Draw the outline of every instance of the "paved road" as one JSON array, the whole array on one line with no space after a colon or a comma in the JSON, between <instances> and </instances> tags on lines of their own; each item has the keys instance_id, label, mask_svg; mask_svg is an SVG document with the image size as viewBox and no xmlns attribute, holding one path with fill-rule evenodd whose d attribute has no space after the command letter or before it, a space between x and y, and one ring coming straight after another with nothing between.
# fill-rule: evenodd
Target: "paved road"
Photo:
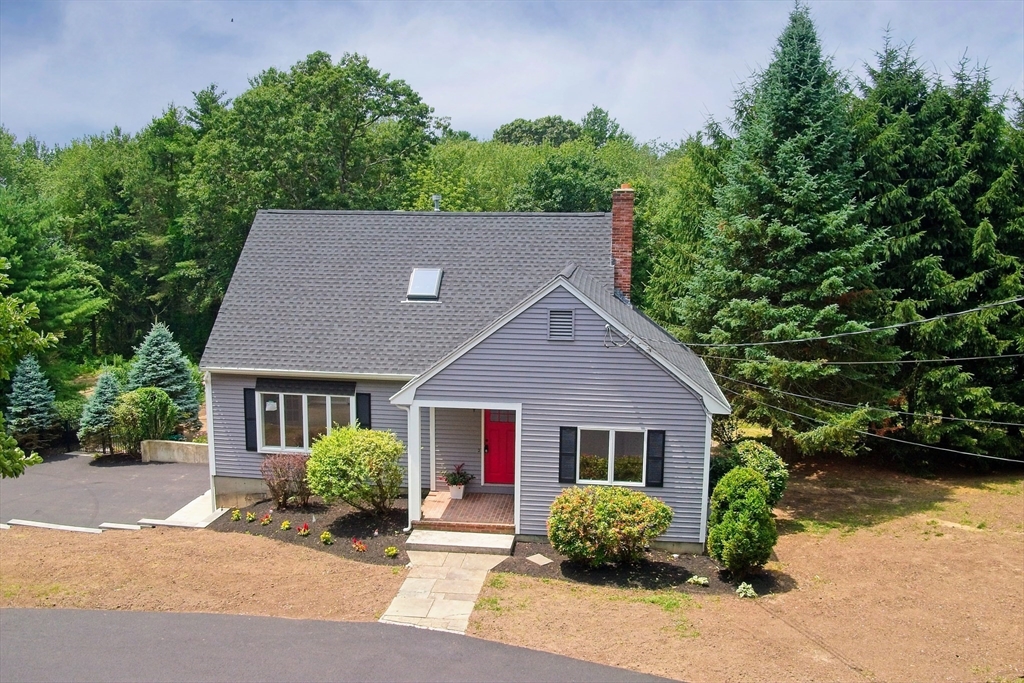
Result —
<instances>
[{"instance_id":1,"label":"paved road","mask_svg":"<svg viewBox=\"0 0 1024 683\"><path fill-rule=\"evenodd\" d=\"M3 681L57 681L447 681L654 681L663 680L624 670L459 635L377 623L332 622L226 615L39 609L0 609L0 670Z\"/></svg>"},{"instance_id":2,"label":"paved road","mask_svg":"<svg viewBox=\"0 0 1024 683\"><path fill-rule=\"evenodd\" d=\"M144 517L164 519L209 489L209 470L207 465L168 463L143 463L136 461L97 459L66 454L47 458L45 462L31 467L18 479L0 479L0 521L5 522L12 518L77 526L95 527L104 522L133 523Z\"/></svg>"}]
</instances>

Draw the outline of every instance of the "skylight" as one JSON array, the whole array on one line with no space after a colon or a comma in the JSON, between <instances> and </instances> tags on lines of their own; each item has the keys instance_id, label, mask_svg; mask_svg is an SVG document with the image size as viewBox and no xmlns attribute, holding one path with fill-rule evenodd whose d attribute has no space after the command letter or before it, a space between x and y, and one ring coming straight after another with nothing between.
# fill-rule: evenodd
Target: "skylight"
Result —
<instances>
[{"instance_id":1,"label":"skylight","mask_svg":"<svg viewBox=\"0 0 1024 683\"><path fill-rule=\"evenodd\" d=\"M410 278L407 299L424 300L436 300L439 295L439 291L443 270L438 268L414 268Z\"/></svg>"}]
</instances>

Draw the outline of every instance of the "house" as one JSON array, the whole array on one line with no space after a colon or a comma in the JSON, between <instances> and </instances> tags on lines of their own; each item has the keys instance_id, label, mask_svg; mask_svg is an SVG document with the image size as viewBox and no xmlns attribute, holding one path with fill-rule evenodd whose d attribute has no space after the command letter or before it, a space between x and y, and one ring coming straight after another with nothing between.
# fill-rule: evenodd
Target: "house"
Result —
<instances>
[{"instance_id":1,"label":"house","mask_svg":"<svg viewBox=\"0 0 1024 683\"><path fill-rule=\"evenodd\" d=\"M256 215L200 364L206 374L212 485L218 506L238 505L265 493L259 467L265 454L283 450L306 451L311 440L337 423L391 430L407 445L408 498L409 524L426 524L421 493L446 489L438 475L462 462L475 477L466 492L509 502L508 528L523 538L545 536L549 506L563 488L577 484L618 484L634 487L667 502L675 511L672 525L660 541L685 550L704 546L712 415L729 413L729 404L701 359L629 303L632 255L633 191L626 186L614 191L612 214L393 212L264 210Z\"/></svg>"}]
</instances>

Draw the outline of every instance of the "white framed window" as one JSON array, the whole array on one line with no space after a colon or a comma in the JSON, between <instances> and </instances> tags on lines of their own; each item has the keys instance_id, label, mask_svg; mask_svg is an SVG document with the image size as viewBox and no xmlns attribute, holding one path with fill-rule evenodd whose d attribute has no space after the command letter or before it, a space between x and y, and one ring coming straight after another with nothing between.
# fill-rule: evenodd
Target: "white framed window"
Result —
<instances>
[{"instance_id":1,"label":"white framed window","mask_svg":"<svg viewBox=\"0 0 1024 683\"><path fill-rule=\"evenodd\" d=\"M355 423L355 397L300 394L279 392L257 392L258 443L260 451L308 451L314 441L319 437L329 433L334 426L346 426Z\"/></svg>"},{"instance_id":2,"label":"white framed window","mask_svg":"<svg viewBox=\"0 0 1024 683\"><path fill-rule=\"evenodd\" d=\"M627 486L644 486L646 479L646 449L647 431L642 429L595 427L579 427L577 437L577 481L586 484L611 484Z\"/></svg>"}]
</instances>

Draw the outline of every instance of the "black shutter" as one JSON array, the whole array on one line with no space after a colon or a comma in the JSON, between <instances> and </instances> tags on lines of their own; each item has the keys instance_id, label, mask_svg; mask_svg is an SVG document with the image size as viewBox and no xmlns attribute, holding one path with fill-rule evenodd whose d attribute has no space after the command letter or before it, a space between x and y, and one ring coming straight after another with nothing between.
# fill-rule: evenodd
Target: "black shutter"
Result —
<instances>
[{"instance_id":1,"label":"black shutter","mask_svg":"<svg viewBox=\"0 0 1024 683\"><path fill-rule=\"evenodd\" d=\"M648 430L647 435L646 474L646 486L653 487L663 487L665 439L665 431L661 430Z\"/></svg>"},{"instance_id":2,"label":"black shutter","mask_svg":"<svg viewBox=\"0 0 1024 683\"><path fill-rule=\"evenodd\" d=\"M249 388L244 388L244 413L245 431L246 451L257 451L257 427L255 389Z\"/></svg>"},{"instance_id":3,"label":"black shutter","mask_svg":"<svg viewBox=\"0 0 1024 683\"><path fill-rule=\"evenodd\" d=\"M577 427L560 427L559 464L559 483L576 483L576 477Z\"/></svg>"},{"instance_id":4,"label":"black shutter","mask_svg":"<svg viewBox=\"0 0 1024 683\"><path fill-rule=\"evenodd\" d=\"M360 428L371 429L371 395L367 393L356 393L356 419Z\"/></svg>"}]
</instances>

